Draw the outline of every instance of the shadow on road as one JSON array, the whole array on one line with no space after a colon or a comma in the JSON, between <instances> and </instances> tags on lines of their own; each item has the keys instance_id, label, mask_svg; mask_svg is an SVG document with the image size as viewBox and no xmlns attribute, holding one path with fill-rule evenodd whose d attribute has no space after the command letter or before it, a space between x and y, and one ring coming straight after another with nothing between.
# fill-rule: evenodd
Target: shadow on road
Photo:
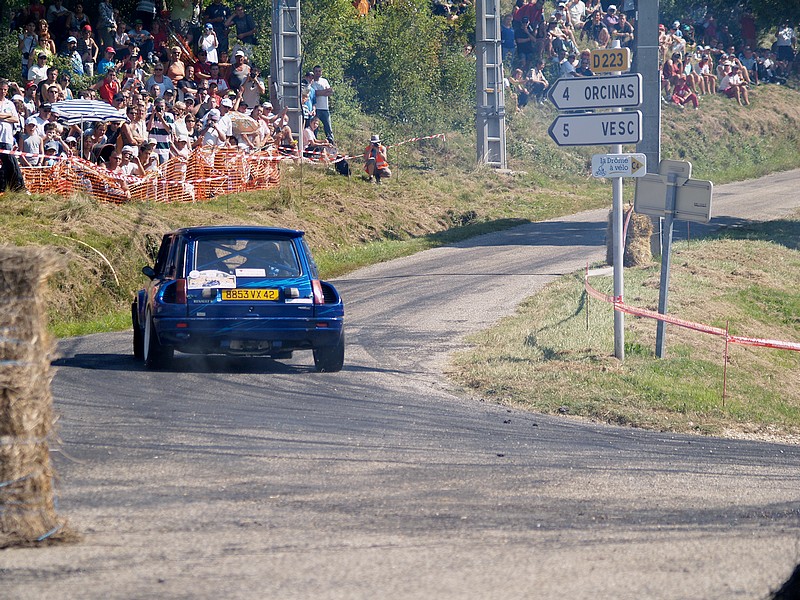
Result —
<instances>
[{"instance_id":1,"label":"shadow on road","mask_svg":"<svg viewBox=\"0 0 800 600\"><path fill-rule=\"evenodd\" d=\"M170 366L160 372L193 373L268 373L283 374L315 372L314 366L288 364L267 358L257 357L201 356L176 354ZM68 367L84 369L110 371L145 371L143 364L131 355L112 353L81 353L68 357L63 357L53 361L52 365L56 367Z\"/></svg>"}]
</instances>

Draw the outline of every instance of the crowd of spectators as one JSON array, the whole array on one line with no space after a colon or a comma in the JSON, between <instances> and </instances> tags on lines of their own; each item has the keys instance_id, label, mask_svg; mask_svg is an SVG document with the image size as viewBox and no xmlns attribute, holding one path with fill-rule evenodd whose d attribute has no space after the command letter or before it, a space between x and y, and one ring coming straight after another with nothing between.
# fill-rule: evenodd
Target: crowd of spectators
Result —
<instances>
[{"instance_id":1,"label":"crowd of spectators","mask_svg":"<svg viewBox=\"0 0 800 600\"><path fill-rule=\"evenodd\" d=\"M141 176L173 157L185 157L197 146L237 146L246 150L297 149L284 111L275 111L269 101L265 81L251 59L257 39L255 23L240 3L231 10L219 0L214 0L201 12L199 0L175 0L173 11L158 11L150 0L139 1L133 14L123 15L107 0L101 1L94 19L86 15L81 1L68 5L58 0L45 7L37 0L15 14L12 26L19 34L20 75L0 82L0 116L0 149L24 151L31 156L1 155L0 190L21 188L20 166L49 165L60 157L78 156L97 163L117 174ZM78 98L105 101L126 118L118 122L99 122L89 119L81 125L64 125L52 107L58 102ZM246 126L236 126L243 120L237 115L247 115Z\"/></svg>"},{"instance_id":2,"label":"crowd of spectators","mask_svg":"<svg viewBox=\"0 0 800 600\"><path fill-rule=\"evenodd\" d=\"M615 39L621 46L633 48L636 35L636 1L624 0L618 5L602 0L568 0L555 2L555 10L547 11L544 0L516 0L513 11L503 17L501 29L503 57L508 86L516 98L517 108L521 109L532 102L543 104L549 84L559 77L593 76L590 63L591 49L613 47ZM744 11L739 24L740 37L735 38L726 24L718 25L713 15L708 13L690 23L673 22L659 27L659 60L664 102L682 108L689 106L697 109L701 96L720 93L744 105L749 104L750 91L754 86L766 83L785 84L789 76L800 71L800 58L796 52L796 31L787 20L777 30L768 48L759 47L755 19L751 13Z\"/></svg>"}]
</instances>

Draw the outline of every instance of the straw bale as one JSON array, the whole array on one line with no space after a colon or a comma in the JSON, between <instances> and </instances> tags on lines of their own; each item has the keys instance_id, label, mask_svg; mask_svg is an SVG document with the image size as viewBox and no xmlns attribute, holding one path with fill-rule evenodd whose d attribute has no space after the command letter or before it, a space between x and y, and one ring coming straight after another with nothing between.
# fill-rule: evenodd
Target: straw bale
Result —
<instances>
[{"instance_id":1,"label":"straw bale","mask_svg":"<svg viewBox=\"0 0 800 600\"><path fill-rule=\"evenodd\" d=\"M0 547L46 544L61 541L73 541L78 537L55 512L53 485L54 472L51 464L48 441L53 437L54 416L50 386L53 374L51 363L54 345L46 331L44 294L47 278L63 266L63 261L57 254L44 248L0 246L0 327Z\"/></svg>"},{"instance_id":2,"label":"straw bale","mask_svg":"<svg viewBox=\"0 0 800 600\"><path fill-rule=\"evenodd\" d=\"M653 233L652 222L648 216L637 213L633 213L629 222L623 257L623 265L627 267L646 265L652 261L652 254L650 244L650 239ZM613 211L610 210L607 223L607 248L606 261L608 265L613 265Z\"/></svg>"}]
</instances>

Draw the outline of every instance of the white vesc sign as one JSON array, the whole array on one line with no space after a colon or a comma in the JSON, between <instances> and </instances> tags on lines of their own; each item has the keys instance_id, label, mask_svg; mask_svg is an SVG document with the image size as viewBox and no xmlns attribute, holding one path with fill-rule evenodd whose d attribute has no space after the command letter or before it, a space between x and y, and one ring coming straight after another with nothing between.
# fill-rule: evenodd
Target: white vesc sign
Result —
<instances>
[{"instance_id":1,"label":"white vesc sign","mask_svg":"<svg viewBox=\"0 0 800 600\"><path fill-rule=\"evenodd\" d=\"M646 158L645 154L637 153L628 153L626 154L595 154L592 158L592 175L597 178L630 177L643 177L646 173Z\"/></svg>"},{"instance_id":2,"label":"white vesc sign","mask_svg":"<svg viewBox=\"0 0 800 600\"><path fill-rule=\"evenodd\" d=\"M642 79L639 73L608 77L579 77L558 79L550 88L548 95L552 103L560 110L568 110L598 108L629 108L637 106L641 103L641 97Z\"/></svg>"},{"instance_id":3,"label":"white vesc sign","mask_svg":"<svg viewBox=\"0 0 800 600\"><path fill-rule=\"evenodd\" d=\"M560 146L609 145L635 144L641 141L641 123L642 115L640 111L629 111L631 112L559 115L553 122L548 131L551 138Z\"/></svg>"}]
</instances>

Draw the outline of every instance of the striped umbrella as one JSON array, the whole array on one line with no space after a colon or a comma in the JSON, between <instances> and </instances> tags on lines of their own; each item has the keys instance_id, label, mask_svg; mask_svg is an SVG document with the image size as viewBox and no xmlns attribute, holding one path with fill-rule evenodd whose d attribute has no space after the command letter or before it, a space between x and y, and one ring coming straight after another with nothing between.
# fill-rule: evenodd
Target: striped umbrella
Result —
<instances>
[{"instance_id":1,"label":"striped umbrella","mask_svg":"<svg viewBox=\"0 0 800 600\"><path fill-rule=\"evenodd\" d=\"M95 122L99 121L106 122L123 122L127 120L127 116L106 102L97 100L78 99L56 102L51 105L51 109L59 118L63 122L68 125L80 124L84 122Z\"/></svg>"}]
</instances>

